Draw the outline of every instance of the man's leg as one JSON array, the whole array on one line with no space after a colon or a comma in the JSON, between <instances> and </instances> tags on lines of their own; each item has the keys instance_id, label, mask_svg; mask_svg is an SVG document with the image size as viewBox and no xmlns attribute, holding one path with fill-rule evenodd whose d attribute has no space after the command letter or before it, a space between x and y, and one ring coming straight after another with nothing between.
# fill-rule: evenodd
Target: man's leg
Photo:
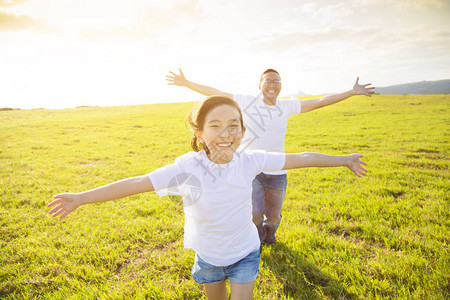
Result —
<instances>
[{"instance_id":1,"label":"man's leg","mask_svg":"<svg viewBox=\"0 0 450 300\"><path fill-rule=\"evenodd\" d=\"M266 234L263 226L264 216L265 211L264 210L264 203L265 195L264 186L262 180L262 176L265 175L261 173L253 180L252 189L252 196L253 218L253 223L257 226L259 236L261 241L265 239Z\"/></svg>"},{"instance_id":2,"label":"man's leg","mask_svg":"<svg viewBox=\"0 0 450 300\"><path fill-rule=\"evenodd\" d=\"M265 175L270 177L265 180L265 201L264 206L265 210L266 218L263 224L264 230L266 234L264 241L267 244L272 244L276 242L275 234L279 226L282 217L281 213L285 195L287 183L287 179L286 175Z\"/></svg>"}]
</instances>

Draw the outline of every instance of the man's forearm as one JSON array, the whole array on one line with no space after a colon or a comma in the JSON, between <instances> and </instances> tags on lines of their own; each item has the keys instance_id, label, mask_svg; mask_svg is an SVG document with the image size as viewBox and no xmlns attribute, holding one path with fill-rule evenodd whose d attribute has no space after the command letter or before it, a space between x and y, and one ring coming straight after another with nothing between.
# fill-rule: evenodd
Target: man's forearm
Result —
<instances>
[{"instance_id":1,"label":"man's forearm","mask_svg":"<svg viewBox=\"0 0 450 300\"><path fill-rule=\"evenodd\" d=\"M324 96L318 99L318 106L317 108L326 106L334 104L344 100L354 95L355 95L352 89L342 93L329 95Z\"/></svg>"},{"instance_id":2,"label":"man's forearm","mask_svg":"<svg viewBox=\"0 0 450 300\"><path fill-rule=\"evenodd\" d=\"M207 86L198 84L187 80L185 84L185 86L192 90L207 96L224 94L223 93L223 92L212 87Z\"/></svg>"}]
</instances>

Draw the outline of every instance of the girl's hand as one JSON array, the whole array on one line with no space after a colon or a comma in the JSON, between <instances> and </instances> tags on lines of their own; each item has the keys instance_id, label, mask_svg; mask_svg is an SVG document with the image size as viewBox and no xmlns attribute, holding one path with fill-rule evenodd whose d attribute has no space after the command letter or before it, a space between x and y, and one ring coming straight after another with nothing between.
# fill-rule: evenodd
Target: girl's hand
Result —
<instances>
[{"instance_id":1,"label":"girl's hand","mask_svg":"<svg viewBox=\"0 0 450 300\"><path fill-rule=\"evenodd\" d=\"M363 166L367 165L368 164L363 161L359 159L363 157L363 155L359 154L352 154L348 156L348 161L346 166L358 177L365 176L367 172L367 171Z\"/></svg>"},{"instance_id":2,"label":"girl's hand","mask_svg":"<svg viewBox=\"0 0 450 300\"><path fill-rule=\"evenodd\" d=\"M62 219L79 207L81 205L81 201L79 199L77 194L69 193L64 193L62 194L58 194L53 197L55 200L48 204L48 207L56 206L49 211L49 214L52 214L53 217L58 217L59 215L61 220Z\"/></svg>"}]
</instances>

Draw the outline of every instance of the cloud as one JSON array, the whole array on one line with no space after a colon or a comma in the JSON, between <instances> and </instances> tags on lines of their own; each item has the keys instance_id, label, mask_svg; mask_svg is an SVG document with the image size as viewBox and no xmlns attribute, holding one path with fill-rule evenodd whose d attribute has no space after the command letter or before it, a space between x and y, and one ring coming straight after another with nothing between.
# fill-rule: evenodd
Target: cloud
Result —
<instances>
[{"instance_id":1,"label":"cloud","mask_svg":"<svg viewBox=\"0 0 450 300\"><path fill-rule=\"evenodd\" d=\"M176 16L187 17L191 19L195 19L199 18L202 19L205 17L205 13L204 13L202 8L199 5L199 1L197 0L189 0L187 1L178 3L175 5L173 7L170 11L170 13L175 15L176 18Z\"/></svg>"},{"instance_id":2,"label":"cloud","mask_svg":"<svg viewBox=\"0 0 450 300\"><path fill-rule=\"evenodd\" d=\"M400 10L409 9L424 10L436 8L442 8L446 5L445 0L349 0L354 5L360 6L375 5L381 5L385 7L391 7Z\"/></svg>"},{"instance_id":3,"label":"cloud","mask_svg":"<svg viewBox=\"0 0 450 300\"><path fill-rule=\"evenodd\" d=\"M311 47L324 46L333 43L365 43L373 41L377 38L381 38L384 40L389 39L389 35L381 37L382 33L378 30L374 28L356 29L343 27L339 28L333 28L322 31L306 32L300 31L283 34L277 33L267 36L260 37L255 39L252 44L251 49L255 51L261 51L262 48L265 51L279 53L297 49L300 47Z\"/></svg>"},{"instance_id":4,"label":"cloud","mask_svg":"<svg viewBox=\"0 0 450 300\"><path fill-rule=\"evenodd\" d=\"M426 78L426 72L433 74L440 72L448 74L450 63L448 56L448 49L450 49L450 30L446 29L440 30L431 30L426 26L420 25L416 27L394 31L375 28L355 29L342 27L319 32L295 32L287 34L281 34L266 36L254 40L250 50L260 52L265 51L268 57L275 56L290 57L293 65L297 64L303 68L310 68L315 71L322 69L328 71L349 68L345 71L363 70L373 74L387 72L396 77L407 76L404 78ZM402 81L398 78L397 83Z\"/></svg>"},{"instance_id":5,"label":"cloud","mask_svg":"<svg viewBox=\"0 0 450 300\"><path fill-rule=\"evenodd\" d=\"M448 58L448 49L450 49L450 30L437 30L429 31L428 28L421 26L406 32L403 34L404 38L399 41L396 46L397 53L400 54L402 59L406 59L426 61L442 60L443 61L450 62Z\"/></svg>"},{"instance_id":6,"label":"cloud","mask_svg":"<svg viewBox=\"0 0 450 300\"><path fill-rule=\"evenodd\" d=\"M133 38L142 39L151 38L170 29L177 28L178 31L186 30L187 23L191 26L207 18L206 14L200 6L198 0L188 0L176 4L166 11L157 7L150 7L143 9L135 24L129 27L120 27L118 26L106 29L94 30L83 30L78 34L82 37L90 39L96 39Z\"/></svg>"},{"instance_id":7,"label":"cloud","mask_svg":"<svg viewBox=\"0 0 450 300\"><path fill-rule=\"evenodd\" d=\"M159 9L151 8L146 9L140 19L136 27L134 30L145 34L148 33L152 34L164 30L172 28L182 28L189 24L196 24L202 20L206 19L206 15L200 7L198 7L198 0L187 0L189 1L182 2L175 5L168 10L164 11Z\"/></svg>"},{"instance_id":8,"label":"cloud","mask_svg":"<svg viewBox=\"0 0 450 300\"><path fill-rule=\"evenodd\" d=\"M432 8L441 8L445 6L445 2L442 0L390 0L391 4L401 9L402 8L412 8L418 10L424 10Z\"/></svg>"},{"instance_id":9,"label":"cloud","mask_svg":"<svg viewBox=\"0 0 450 300\"><path fill-rule=\"evenodd\" d=\"M19 4L23 2L25 2L28 0L0 0L0 7L9 7L14 5Z\"/></svg>"},{"instance_id":10,"label":"cloud","mask_svg":"<svg viewBox=\"0 0 450 300\"><path fill-rule=\"evenodd\" d=\"M0 10L0 31L17 31L29 29L29 30L46 32L50 31L54 31L55 29L48 26L45 21L39 20L27 15L18 15L10 13ZM0 0L0 8L8 8L12 6L20 4L29 1L27 0Z\"/></svg>"},{"instance_id":11,"label":"cloud","mask_svg":"<svg viewBox=\"0 0 450 300\"><path fill-rule=\"evenodd\" d=\"M417 9L418 10L424 10L430 8L441 8L445 6L445 2L441 0L402 0L401 2L400 0L400 5Z\"/></svg>"},{"instance_id":12,"label":"cloud","mask_svg":"<svg viewBox=\"0 0 450 300\"><path fill-rule=\"evenodd\" d=\"M319 13L318 11L319 16L328 17L342 17L340 18L347 17L353 15L353 10L351 9L347 6L342 3L337 4L323 7L319 9Z\"/></svg>"},{"instance_id":13,"label":"cloud","mask_svg":"<svg viewBox=\"0 0 450 300\"><path fill-rule=\"evenodd\" d=\"M316 3L310 2L311 3L306 3L299 6L293 9L298 12L307 14L315 18L317 17L332 18L347 17L353 15L353 10L349 6L344 4L345 3L340 3L332 5L321 5Z\"/></svg>"},{"instance_id":14,"label":"cloud","mask_svg":"<svg viewBox=\"0 0 450 300\"><path fill-rule=\"evenodd\" d=\"M0 31L17 31L27 29L38 31L53 31L44 21L38 20L26 15L21 16L0 11Z\"/></svg>"}]
</instances>

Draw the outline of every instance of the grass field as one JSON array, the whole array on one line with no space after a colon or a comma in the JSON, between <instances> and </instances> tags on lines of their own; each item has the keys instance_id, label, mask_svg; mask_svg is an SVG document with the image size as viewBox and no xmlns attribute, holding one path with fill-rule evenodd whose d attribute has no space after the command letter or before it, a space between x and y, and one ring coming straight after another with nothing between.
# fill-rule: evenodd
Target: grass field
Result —
<instances>
[{"instance_id":1,"label":"grass field","mask_svg":"<svg viewBox=\"0 0 450 300\"><path fill-rule=\"evenodd\" d=\"M174 160L178 156L188 151L190 134L184 125L184 117L192 103L115 107L88 107L59 110L46 109L2 111L0 117L0 299L142 299L196 299L204 297L202 287L194 282L190 274L194 256L192 251L183 249L183 208L179 198L172 197L159 198L155 193L142 194L115 201L83 207L62 221L51 219L46 206L54 194L67 191L78 192L127 177L145 174ZM291 118L286 141L286 152L312 151L333 154L363 153L369 169L368 177L359 179L345 168L295 170L288 173L288 188L277 245L263 248L260 272L253 299L445 299L450 297L450 203L449 161L450 95L418 96L377 96L371 97L354 97L336 105Z\"/></svg>"}]
</instances>

